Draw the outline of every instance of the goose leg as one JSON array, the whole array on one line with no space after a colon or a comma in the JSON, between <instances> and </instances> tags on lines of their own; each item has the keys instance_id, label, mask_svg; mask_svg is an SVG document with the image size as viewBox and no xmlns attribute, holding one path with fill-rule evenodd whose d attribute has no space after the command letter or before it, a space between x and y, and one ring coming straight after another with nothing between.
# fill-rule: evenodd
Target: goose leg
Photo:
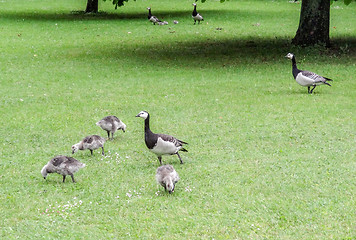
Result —
<instances>
[{"instance_id":1,"label":"goose leg","mask_svg":"<svg viewBox=\"0 0 356 240\"><path fill-rule=\"evenodd\" d=\"M107 131L108 137L109 141L110 139L110 131Z\"/></svg>"},{"instance_id":2,"label":"goose leg","mask_svg":"<svg viewBox=\"0 0 356 240\"><path fill-rule=\"evenodd\" d=\"M317 87L315 86L314 85L310 92L312 95L313 90Z\"/></svg>"},{"instance_id":3,"label":"goose leg","mask_svg":"<svg viewBox=\"0 0 356 240\"><path fill-rule=\"evenodd\" d=\"M162 164L162 160L161 162L162 158L161 156L158 156L158 159L160 163L161 166Z\"/></svg>"},{"instance_id":4,"label":"goose leg","mask_svg":"<svg viewBox=\"0 0 356 240\"><path fill-rule=\"evenodd\" d=\"M308 86L308 93L310 93L310 86Z\"/></svg>"},{"instance_id":5,"label":"goose leg","mask_svg":"<svg viewBox=\"0 0 356 240\"><path fill-rule=\"evenodd\" d=\"M94 150L90 149L91 153L91 157L93 155L93 151Z\"/></svg>"},{"instance_id":6,"label":"goose leg","mask_svg":"<svg viewBox=\"0 0 356 240\"><path fill-rule=\"evenodd\" d=\"M196 24L196 20L194 20L194 26Z\"/></svg>"},{"instance_id":7,"label":"goose leg","mask_svg":"<svg viewBox=\"0 0 356 240\"><path fill-rule=\"evenodd\" d=\"M112 134L112 139L111 137L112 141L114 139L113 135L114 137L114 132L112 132L111 136Z\"/></svg>"},{"instance_id":8,"label":"goose leg","mask_svg":"<svg viewBox=\"0 0 356 240\"><path fill-rule=\"evenodd\" d=\"M179 159L181 164L183 164L183 162L178 152L176 153Z\"/></svg>"},{"instance_id":9,"label":"goose leg","mask_svg":"<svg viewBox=\"0 0 356 240\"><path fill-rule=\"evenodd\" d=\"M71 176L73 183L75 183L74 176L72 173Z\"/></svg>"},{"instance_id":10,"label":"goose leg","mask_svg":"<svg viewBox=\"0 0 356 240\"><path fill-rule=\"evenodd\" d=\"M66 175L63 175L63 184L65 181Z\"/></svg>"},{"instance_id":11,"label":"goose leg","mask_svg":"<svg viewBox=\"0 0 356 240\"><path fill-rule=\"evenodd\" d=\"M104 147L102 147L102 155L105 155L104 151Z\"/></svg>"}]
</instances>

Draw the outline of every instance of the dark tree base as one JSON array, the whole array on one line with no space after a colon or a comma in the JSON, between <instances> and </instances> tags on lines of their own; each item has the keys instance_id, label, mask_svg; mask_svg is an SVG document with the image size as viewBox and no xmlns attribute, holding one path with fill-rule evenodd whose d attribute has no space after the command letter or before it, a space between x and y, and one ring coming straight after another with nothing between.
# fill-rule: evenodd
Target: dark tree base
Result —
<instances>
[{"instance_id":1,"label":"dark tree base","mask_svg":"<svg viewBox=\"0 0 356 240\"><path fill-rule=\"evenodd\" d=\"M330 2L325 0L303 0L302 2L300 18L299 26L295 36L292 40L293 44L301 46L309 46L317 44L321 45L330 46L329 32L330 24Z\"/></svg>"},{"instance_id":2,"label":"dark tree base","mask_svg":"<svg viewBox=\"0 0 356 240\"><path fill-rule=\"evenodd\" d=\"M98 0L87 0L87 4L86 8L85 13L97 13L98 11Z\"/></svg>"}]
</instances>

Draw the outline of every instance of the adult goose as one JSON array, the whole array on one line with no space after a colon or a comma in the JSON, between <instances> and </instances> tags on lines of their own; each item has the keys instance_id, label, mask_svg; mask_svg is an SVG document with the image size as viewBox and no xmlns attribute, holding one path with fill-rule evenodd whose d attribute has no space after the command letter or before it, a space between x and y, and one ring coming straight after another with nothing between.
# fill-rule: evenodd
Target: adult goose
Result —
<instances>
[{"instance_id":1,"label":"adult goose","mask_svg":"<svg viewBox=\"0 0 356 240\"><path fill-rule=\"evenodd\" d=\"M135 117L140 117L144 119L145 119L145 141L146 145L150 151L156 154L161 165L162 165L162 155L171 155L175 154L177 155L179 159L181 164L183 164L183 162L178 152L181 151L188 152L184 147L183 149L183 144L187 144L186 142L179 140L176 138L172 136L164 134L157 134L153 133L150 129L149 123L150 117L149 113L146 111L142 111Z\"/></svg>"},{"instance_id":2,"label":"adult goose","mask_svg":"<svg viewBox=\"0 0 356 240\"><path fill-rule=\"evenodd\" d=\"M148 15L148 20L154 24L155 25L157 23L161 22L157 17L152 15L151 12L151 8L149 7L147 8L149 12Z\"/></svg>"},{"instance_id":3,"label":"adult goose","mask_svg":"<svg viewBox=\"0 0 356 240\"><path fill-rule=\"evenodd\" d=\"M304 71L297 68L296 64L296 60L294 54L290 53L289 53L284 57L291 59L292 61L292 70L293 76L297 83L301 85L301 86L305 86L308 87L308 93L312 93L316 86L321 85L325 85L332 86L326 81L332 81L334 80L324 77L323 77L315 73L308 71ZM311 89L309 88L314 87Z\"/></svg>"},{"instance_id":4,"label":"adult goose","mask_svg":"<svg viewBox=\"0 0 356 240\"><path fill-rule=\"evenodd\" d=\"M197 6L196 3L191 4L194 6L194 9L192 13L192 18L194 19L194 23L195 25L197 20L199 25L201 23L199 22L204 20L202 16L197 12L196 7Z\"/></svg>"}]
</instances>

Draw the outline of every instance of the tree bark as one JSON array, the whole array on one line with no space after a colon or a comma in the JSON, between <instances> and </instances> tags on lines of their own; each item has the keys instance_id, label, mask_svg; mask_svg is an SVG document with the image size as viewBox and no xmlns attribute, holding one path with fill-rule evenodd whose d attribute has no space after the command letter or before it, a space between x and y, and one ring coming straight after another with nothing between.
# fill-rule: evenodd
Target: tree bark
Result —
<instances>
[{"instance_id":1,"label":"tree bark","mask_svg":"<svg viewBox=\"0 0 356 240\"><path fill-rule=\"evenodd\" d=\"M296 45L307 46L318 44L329 46L330 42L329 36L330 20L330 0L303 0L302 3L301 9L299 26L295 36L292 40L292 43Z\"/></svg>"},{"instance_id":2,"label":"tree bark","mask_svg":"<svg viewBox=\"0 0 356 240\"><path fill-rule=\"evenodd\" d=\"M87 4L86 8L85 13L97 13L98 11L98 0L87 0Z\"/></svg>"}]
</instances>

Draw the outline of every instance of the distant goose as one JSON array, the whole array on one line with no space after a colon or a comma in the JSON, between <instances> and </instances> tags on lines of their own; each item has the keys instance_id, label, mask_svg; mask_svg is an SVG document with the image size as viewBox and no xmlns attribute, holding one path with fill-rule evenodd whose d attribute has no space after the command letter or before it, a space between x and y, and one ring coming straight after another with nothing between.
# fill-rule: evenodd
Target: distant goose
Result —
<instances>
[{"instance_id":1,"label":"distant goose","mask_svg":"<svg viewBox=\"0 0 356 240\"><path fill-rule=\"evenodd\" d=\"M141 111L136 117L140 117L144 119L145 119L145 141L146 145L150 151L156 154L161 165L162 165L162 155L171 155L175 154L177 155L179 159L181 164L183 164L183 162L178 152L179 151L189 152L187 150L183 148L183 144L187 144L186 142L179 140L176 138L172 136L163 134L156 134L151 131L149 125L149 121L150 117L149 113L145 111Z\"/></svg>"},{"instance_id":2,"label":"distant goose","mask_svg":"<svg viewBox=\"0 0 356 240\"><path fill-rule=\"evenodd\" d=\"M104 146L105 140L103 137L96 135L92 135L85 137L83 140L78 143L73 145L72 148L72 154L73 154L79 150L84 150L89 149L91 153L92 156L93 154L93 150L95 150L99 148L102 148L102 155L105 155L104 150Z\"/></svg>"},{"instance_id":3,"label":"distant goose","mask_svg":"<svg viewBox=\"0 0 356 240\"><path fill-rule=\"evenodd\" d=\"M151 12L151 8L150 7L146 8L149 10L148 16L148 20L154 24L155 25L157 23L161 22L157 17L152 15Z\"/></svg>"},{"instance_id":4,"label":"distant goose","mask_svg":"<svg viewBox=\"0 0 356 240\"><path fill-rule=\"evenodd\" d=\"M82 163L75 159L71 157L59 155L52 159L42 168L41 173L45 180L49 172L50 173L57 173L63 175L63 184L65 181L66 175L70 175L72 179L73 182L75 182L73 174L79 170L80 169L85 167L85 164Z\"/></svg>"},{"instance_id":5,"label":"distant goose","mask_svg":"<svg viewBox=\"0 0 356 240\"><path fill-rule=\"evenodd\" d=\"M199 22L204 20L202 16L197 12L196 7L196 3L191 4L194 6L194 9L192 13L192 18L194 19L194 23L195 25L197 20L199 25L201 23Z\"/></svg>"},{"instance_id":6,"label":"distant goose","mask_svg":"<svg viewBox=\"0 0 356 240\"><path fill-rule=\"evenodd\" d=\"M315 73L308 71L299 70L296 65L296 62L294 54L290 53L289 53L284 57L291 59L292 61L292 69L293 77L295 78L296 82L302 86L307 86L308 88L308 93L312 93L316 86L325 84L329 86L332 86L326 81L332 81L334 80L324 77L323 77ZM310 91L311 86L313 86L313 87Z\"/></svg>"},{"instance_id":7,"label":"distant goose","mask_svg":"<svg viewBox=\"0 0 356 240\"><path fill-rule=\"evenodd\" d=\"M165 165L158 167L156 173L156 178L157 182L165 188L165 190L171 193L173 192L175 188L175 184L179 181L179 176L177 172L175 170L172 165Z\"/></svg>"},{"instance_id":8,"label":"distant goose","mask_svg":"<svg viewBox=\"0 0 356 240\"><path fill-rule=\"evenodd\" d=\"M118 130L122 130L124 133L126 129L126 126L120 119L115 116L109 116L105 117L96 123L96 125L100 127L104 130L107 131L108 137L110 140L110 132L111 134L111 139L113 139L114 133Z\"/></svg>"},{"instance_id":9,"label":"distant goose","mask_svg":"<svg viewBox=\"0 0 356 240\"><path fill-rule=\"evenodd\" d=\"M164 22L160 21L159 20L158 25L168 25L168 22L166 21L162 21Z\"/></svg>"}]
</instances>

